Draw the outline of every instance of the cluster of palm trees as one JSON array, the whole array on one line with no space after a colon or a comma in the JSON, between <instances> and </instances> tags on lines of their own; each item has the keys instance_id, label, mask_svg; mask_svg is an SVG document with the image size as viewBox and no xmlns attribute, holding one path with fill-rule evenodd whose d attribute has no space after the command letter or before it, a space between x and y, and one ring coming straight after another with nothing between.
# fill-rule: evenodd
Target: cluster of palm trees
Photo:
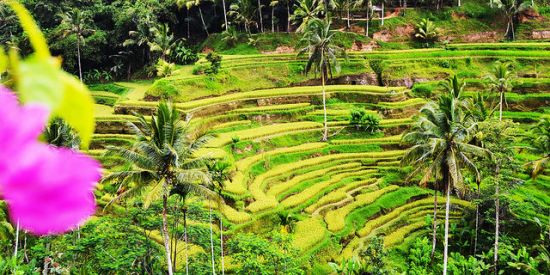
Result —
<instances>
[{"instance_id":1,"label":"cluster of palm trees","mask_svg":"<svg viewBox=\"0 0 550 275\"><path fill-rule=\"evenodd\" d=\"M143 196L145 208L156 200L162 200L162 230L168 273L173 274L173 268L176 263L175 258L177 251L170 244L177 245L177 239L172 243L168 225L168 200L171 195L177 198L183 214L186 269L186 275L190 272L187 251L187 203L190 196L198 196L211 201L220 202L223 183L227 178L227 165L214 162L206 156L195 156L195 154L210 138L206 136L193 137L186 122L182 121L179 113L172 105L162 101L158 106L157 114L148 119L138 114L138 122L130 124L136 136L136 140L130 148L116 147L109 147L107 154L117 156L126 160L131 164L127 169L109 174L102 180L106 182L115 182L119 184L117 200L127 197ZM212 220L210 222L213 271L215 274L212 226ZM223 224L220 218L220 232L223 232ZM221 239L222 251L222 264L223 262L223 239ZM210 220L213 212L210 208Z\"/></svg>"},{"instance_id":2,"label":"cluster of palm trees","mask_svg":"<svg viewBox=\"0 0 550 275\"><path fill-rule=\"evenodd\" d=\"M476 163L482 159L491 162L491 171L484 171L494 178L495 196L495 222L494 265L496 270L498 260L500 213L500 195L499 184L503 179L500 175L500 168L506 160L497 158L488 148L487 144L480 142L479 137L483 135L478 127L479 123L492 119L494 111L498 111L498 121L502 122L503 107L506 103L505 94L511 90L514 77L513 68L510 63L497 61L486 78L487 87L496 94L499 101L488 108L484 97L480 94L473 98L465 98L463 94L464 84L455 76L442 85L445 91L439 98L437 102L430 102L421 109L418 120L411 130L403 136L403 141L412 145L403 158L401 163L415 167L411 176L421 175L420 184L424 185L433 179L435 192L434 202L432 258L436 248L437 208L437 190L442 190L446 194L444 240L444 255L443 271L446 275L447 269L449 226L450 196L454 190L458 196L462 196L469 190L464 183L464 172L477 183L478 193L481 180L481 173ZM540 159L534 162L534 174L542 168L538 165L545 165L548 159L548 129L544 135L544 126L536 126L534 131L543 133L532 137L541 140L532 143L539 145L534 151L544 156ZM476 247L479 221L479 209L476 209ZM504 139L503 135L493 139ZM547 124L547 120L540 123Z\"/></svg>"}]
</instances>

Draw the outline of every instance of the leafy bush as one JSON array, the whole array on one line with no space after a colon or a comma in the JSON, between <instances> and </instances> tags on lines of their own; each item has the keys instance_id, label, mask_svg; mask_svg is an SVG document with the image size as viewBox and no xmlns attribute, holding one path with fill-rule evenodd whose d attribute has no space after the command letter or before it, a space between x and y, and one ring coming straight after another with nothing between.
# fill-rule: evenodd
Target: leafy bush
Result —
<instances>
[{"instance_id":1,"label":"leafy bush","mask_svg":"<svg viewBox=\"0 0 550 275\"><path fill-rule=\"evenodd\" d=\"M206 60L210 62L210 67L204 72L207 74L216 74L218 73L221 66L222 57L216 53L212 52L211 52L206 56Z\"/></svg>"},{"instance_id":2,"label":"leafy bush","mask_svg":"<svg viewBox=\"0 0 550 275\"><path fill-rule=\"evenodd\" d=\"M166 77L171 75L175 68L175 64L173 63L168 62L162 59L159 59L155 67L157 75L157 76L162 77Z\"/></svg>"},{"instance_id":3,"label":"leafy bush","mask_svg":"<svg viewBox=\"0 0 550 275\"><path fill-rule=\"evenodd\" d=\"M209 66L208 64L198 64L194 65L192 70L192 74L196 75L200 75L203 74L208 70Z\"/></svg>"},{"instance_id":4,"label":"leafy bush","mask_svg":"<svg viewBox=\"0 0 550 275\"><path fill-rule=\"evenodd\" d=\"M181 43L179 43L173 52L172 56L172 60L177 63L182 64L192 64L196 62L199 58L197 52L187 47Z\"/></svg>"},{"instance_id":5,"label":"leafy bush","mask_svg":"<svg viewBox=\"0 0 550 275\"><path fill-rule=\"evenodd\" d=\"M361 124L363 127L365 131L367 131L371 133L373 133L379 130L380 126L380 119L377 115L371 114L367 114L363 116L361 120Z\"/></svg>"}]
</instances>

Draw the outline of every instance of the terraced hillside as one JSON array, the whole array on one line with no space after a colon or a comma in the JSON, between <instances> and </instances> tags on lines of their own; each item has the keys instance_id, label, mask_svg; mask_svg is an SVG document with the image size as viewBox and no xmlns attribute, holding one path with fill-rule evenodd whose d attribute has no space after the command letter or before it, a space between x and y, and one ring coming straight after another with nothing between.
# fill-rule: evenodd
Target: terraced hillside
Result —
<instances>
[{"instance_id":1,"label":"terraced hillside","mask_svg":"<svg viewBox=\"0 0 550 275\"><path fill-rule=\"evenodd\" d=\"M320 97L322 88L309 77L291 71L293 67L303 65L304 60L288 54L223 57L222 68L227 75L249 75L248 79L210 79L204 75L191 75L189 68L182 68L171 76L152 83L116 83L129 90L119 95L107 92L96 92L98 113L96 132L89 153L101 159L107 167L115 170L119 162L102 156L106 145L124 145L132 142L133 136L125 122L135 120L131 113L151 114L157 106L156 97L167 95L167 91L159 88L169 84L177 92L173 96L175 107L184 114L195 131L210 134L213 138L200 153L231 163L231 179L226 182L224 192L225 204L215 209L224 220L225 237L240 232L267 233L281 226L274 221L279 213L291 213L298 219L290 231L295 246L304 259L314 255L323 261L345 260L360 251L373 236L384 236L384 247L394 250L404 249L416 236L430 232L425 218L433 213L433 190L416 185L417 179L405 180L412 167L400 167L400 160L407 148L401 141L401 136L410 126L419 109L433 96L439 94L438 81L455 73L466 80L468 95L475 96L478 91L490 96L482 84L482 78L492 61L503 59L515 62L519 76L512 92L508 94L508 107L504 116L518 122L526 129L528 125L550 115L550 43L545 43L451 45L445 49L418 50L362 53L351 53L335 83L327 86L329 142L322 142L323 115ZM529 204L517 215L526 219L536 216L545 221L549 218L533 209L550 207L548 172L536 181L528 181L512 198ZM356 129L350 122L350 110L359 108L380 118L380 131L373 133ZM472 203L453 197L451 219L457 222L476 208ZM386 86L374 86L369 65L371 60L383 60L385 67L382 78ZM241 81L250 81L277 70L288 81L282 84L275 76L272 82L250 83L243 90L235 89ZM203 86L204 82L216 82L216 86ZM526 159L533 157L527 153L521 153ZM370 85L359 85L362 79ZM544 191L533 195L536 190Z\"/></svg>"}]
</instances>

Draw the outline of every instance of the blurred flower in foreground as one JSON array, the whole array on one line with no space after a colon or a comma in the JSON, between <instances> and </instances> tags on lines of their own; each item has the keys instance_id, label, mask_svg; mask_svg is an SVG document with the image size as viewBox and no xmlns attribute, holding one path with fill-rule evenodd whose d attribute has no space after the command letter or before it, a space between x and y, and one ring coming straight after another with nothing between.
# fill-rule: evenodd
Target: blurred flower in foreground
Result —
<instances>
[{"instance_id":1,"label":"blurred flower in foreground","mask_svg":"<svg viewBox=\"0 0 550 275\"><path fill-rule=\"evenodd\" d=\"M13 223L19 222L20 227L30 232L38 235L57 234L70 230L82 223L95 212L95 202L93 190L100 177L100 166L98 162L85 155L63 148L56 148L38 141L39 136L46 125L49 113L48 109L42 105L36 104L19 105L15 94L0 85L0 198L7 202L11 219Z\"/></svg>"}]
</instances>

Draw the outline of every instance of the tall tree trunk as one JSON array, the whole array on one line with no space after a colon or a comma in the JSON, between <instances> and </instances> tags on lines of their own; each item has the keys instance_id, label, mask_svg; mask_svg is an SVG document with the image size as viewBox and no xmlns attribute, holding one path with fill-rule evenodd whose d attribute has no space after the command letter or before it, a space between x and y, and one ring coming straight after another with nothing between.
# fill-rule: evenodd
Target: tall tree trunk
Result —
<instances>
[{"instance_id":1,"label":"tall tree trunk","mask_svg":"<svg viewBox=\"0 0 550 275\"><path fill-rule=\"evenodd\" d=\"M187 37L189 40L190 36L190 22L189 9L186 9L187 17L186 15L187 31Z\"/></svg>"},{"instance_id":2,"label":"tall tree trunk","mask_svg":"<svg viewBox=\"0 0 550 275\"><path fill-rule=\"evenodd\" d=\"M275 12L275 6L272 7L271 18L271 28L272 26L271 30L273 34L275 31L275 15L274 10Z\"/></svg>"},{"instance_id":3,"label":"tall tree trunk","mask_svg":"<svg viewBox=\"0 0 550 275\"><path fill-rule=\"evenodd\" d=\"M384 24L384 22L385 12L384 14L385 5L384 1L382 1L382 5L381 16L381 26L385 25Z\"/></svg>"},{"instance_id":4,"label":"tall tree trunk","mask_svg":"<svg viewBox=\"0 0 550 275\"><path fill-rule=\"evenodd\" d=\"M434 256L436 247L437 239L437 209L438 205L437 196L437 178L435 184L436 184L434 192L434 211L433 218L432 241L432 246L431 257L433 260Z\"/></svg>"},{"instance_id":5,"label":"tall tree trunk","mask_svg":"<svg viewBox=\"0 0 550 275\"><path fill-rule=\"evenodd\" d=\"M15 240L14 251L14 255L13 253L14 258L17 258L18 250L19 234L20 229L19 225L19 221L18 219L16 226L16 233Z\"/></svg>"},{"instance_id":6,"label":"tall tree trunk","mask_svg":"<svg viewBox=\"0 0 550 275\"><path fill-rule=\"evenodd\" d=\"M168 197L166 187L165 185L164 188L165 194L163 194L163 205L162 216L163 224L162 228L164 241L165 250L167 259L166 258L167 262L168 274L171 275L173 274L171 256L171 254L169 236L168 230L167 211L167 197Z\"/></svg>"},{"instance_id":7,"label":"tall tree trunk","mask_svg":"<svg viewBox=\"0 0 550 275\"><path fill-rule=\"evenodd\" d=\"M203 26L204 29L208 37L209 35L209 33L206 25L204 19L201 7L199 5L198 9L199 7L199 12L200 16Z\"/></svg>"},{"instance_id":8,"label":"tall tree trunk","mask_svg":"<svg viewBox=\"0 0 550 275\"><path fill-rule=\"evenodd\" d=\"M475 226L474 245L474 256L476 255L477 251L478 236L479 226L479 201L476 204L476 217ZM480 196L480 187L478 183L477 194L477 199L479 200Z\"/></svg>"},{"instance_id":9,"label":"tall tree trunk","mask_svg":"<svg viewBox=\"0 0 550 275\"><path fill-rule=\"evenodd\" d=\"M227 32L228 28L228 23L227 16L226 5L225 0L222 0L223 9L224 15L225 29Z\"/></svg>"},{"instance_id":10,"label":"tall tree trunk","mask_svg":"<svg viewBox=\"0 0 550 275\"><path fill-rule=\"evenodd\" d=\"M347 7L347 29L349 30L351 29L350 20L350 4L349 0L347 2L346 9Z\"/></svg>"},{"instance_id":11,"label":"tall tree trunk","mask_svg":"<svg viewBox=\"0 0 550 275\"><path fill-rule=\"evenodd\" d=\"M462 6L461 5L461 0L458 0L458 7Z\"/></svg>"},{"instance_id":12,"label":"tall tree trunk","mask_svg":"<svg viewBox=\"0 0 550 275\"><path fill-rule=\"evenodd\" d=\"M447 275L448 250L449 228L449 223L450 201L451 181L451 177L448 177L448 179L446 191L446 202L445 219L445 223L444 244L444 256L443 271L443 275Z\"/></svg>"},{"instance_id":13,"label":"tall tree trunk","mask_svg":"<svg viewBox=\"0 0 550 275\"><path fill-rule=\"evenodd\" d=\"M185 207L183 211L184 217L184 233L185 251L185 259L186 271L186 275L190 274L189 273L189 269L188 252L188 247L187 228L187 215L186 217L187 210Z\"/></svg>"},{"instance_id":14,"label":"tall tree trunk","mask_svg":"<svg viewBox=\"0 0 550 275\"><path fill-rule=\"evenodd\" d=\"M82 72L81 61L80 44L80 38L78 33L77 36L77 56L78 60L79 74L80 81L83 82Z\"/></svg>"},{"instance_id":15,"label":"tall tree trunk","mask_svg":"<svg viewBox=\"0 0 550 275\"><path fill-rule=\"evenodd\" d=\"M220 243L221 261L221 265L222 275L224 275L225 274L224 269L225 269L224 264L224 260L223 235L223 220L221 216L221 209L223 206L224 205L220 205L220 217L219 221L220 225Z\"/></svg>"},{"instance_id":16,"label":"tall tree trunk","mask_svg":"<svg viewBox=\"0 0 550 275\"><path fill-rule=\"evenodd\" d=\"M370 9L371 8L367 7L367 14L365 32L366 37L369 37L369 31L370 15Z\"/></svg>"},{"instance_id":17,"label":"tall tree trunk","mask_svg":"<svg viewBox=\"0 0 550 275\"><path fill-rule=\"evenodd\" d=\"M499 202L500 204L499 197L499 187L498 178L497 180L495 190L495 233L494 254L494 260L495 274L498 274L498 259L499 239L499 215L500 207Z\"/></svg>"},{"instance_id":18,"label":"tall tree trunk","mask_svg":"<svg viewBox=\"0 0 550 275\"><path fill-rule=\"evenodd\" d=\"M264 30L263 23L262 13L261 4L260 0L257 0L258 5L258 9L260 25L260 30L263 34Z\"/></svg>"},{"instance_id":19,"label":"tall tree trunk","mask_svg":"<svg viewBox=\"0 0 550 275\"><path fill-rule=\"evenodd\" d=\"M324 120L324 131L322 139L322 141L327 141L328 139L328 134L327 115L326 99L325 82L325 76L324 72L321 72L322 84L322 96L323 100Z\"/></svg>"},{"instance_id":20,"label":"tall tree trunk","mask_svg":"<svg viewBox=\"0 0 550 275\"><path fill-rule=\"evenodd\" d=\"M209 202L209 212L210 234L211 252L211 258L212 270L212 274L216 274L215 267L215 259L214 250L213 235L212 216L212 211L211 202Z\"/></svg>"},{"instance_id":21,"label":"tall tree trunk","mask_svg":"<svg viewBox=\"0 0 550 275\"><path fill-rule=\"evenodd\" d=\"M503 121L502 120L503 109L504 93L502 89L504 88L501 88L500 94L499 111L499 121Z\"/></svg>"}]
</instances>

